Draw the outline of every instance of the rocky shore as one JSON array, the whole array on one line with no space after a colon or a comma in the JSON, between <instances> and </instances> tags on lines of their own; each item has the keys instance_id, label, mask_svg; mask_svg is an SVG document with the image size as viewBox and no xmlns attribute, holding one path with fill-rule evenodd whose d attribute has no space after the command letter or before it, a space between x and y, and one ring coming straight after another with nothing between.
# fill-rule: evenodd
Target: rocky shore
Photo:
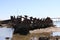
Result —
<instances>
[{"instance_id":1,"label":"rocky shore","mask_svg":"<svg viewBox=\"0 0 60 40\"><path fill-rule=\"evenodd\" d=\"M60 26L59 28L57 27L48 27L50 28L41 29L37 29L29 32L31 33L27 35L24 35L14 34L12 39L15 40L30 40L30 38L35 36L35 37L39 38L40 37L44 37L42 36L46 37L50 37L51 39L52 40L53 40L57 37L52 37L51 34L53 32L60 32ZM60 37L59 36L59 38L60 38Z\"/></svg>"}]
</instances>

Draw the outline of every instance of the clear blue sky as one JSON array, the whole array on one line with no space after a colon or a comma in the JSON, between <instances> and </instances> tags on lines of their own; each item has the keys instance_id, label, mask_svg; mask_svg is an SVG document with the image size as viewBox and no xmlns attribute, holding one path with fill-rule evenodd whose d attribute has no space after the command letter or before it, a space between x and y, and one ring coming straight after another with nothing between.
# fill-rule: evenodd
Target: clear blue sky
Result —
<instances>
[{"instance_id":1,"label":"clear blue sky","mask_svg":"<svg viewBox=\"0 0 60 40\"><path fill-rule=\"evenodd\" d=\"M26 15L36 17L48 17L46 16L53 17L60 17L60 0L0 0L0 19L9 19L10 15L16 15L14 16L21 15Z\"/></svg>"}]
</instances>

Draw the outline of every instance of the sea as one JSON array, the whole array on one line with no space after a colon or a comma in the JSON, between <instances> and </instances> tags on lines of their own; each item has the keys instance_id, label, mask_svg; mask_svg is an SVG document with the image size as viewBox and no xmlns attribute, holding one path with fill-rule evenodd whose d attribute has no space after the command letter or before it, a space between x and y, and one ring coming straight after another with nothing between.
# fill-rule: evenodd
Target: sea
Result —
<instances>
[{"instance_id":1,"label":"sea","mask_svg":"<svg viewBox=\"0 0 60 40\"><path fill-rule=\"evenodd\" d=\"M51 19L53 20L53 24L57 26L55 27L60 27L60 19Z\"/></svg>"},{"instance_id":2,"label":"sea","mask_svg":"<svg viewBox=\"0 0 60 40\"><path fill-rule=\"evenodd\" d=\"M8 40L11 40L13 36L13 31L15 30L11 28L7 28L3 27L5 28L0 28L0 40L7 40L6 38L8 37L9 39Z\"/></svg>"},{"instance_id":3,"label":"sea","mask_svg":"<svg viewBox=\"0 0 60 40\"><path fill-rule=\"evenodd\" d=\"M60 21L53 21L53 24L57 26L55 27L60 27Z\"/></svg>"}]
</instances>

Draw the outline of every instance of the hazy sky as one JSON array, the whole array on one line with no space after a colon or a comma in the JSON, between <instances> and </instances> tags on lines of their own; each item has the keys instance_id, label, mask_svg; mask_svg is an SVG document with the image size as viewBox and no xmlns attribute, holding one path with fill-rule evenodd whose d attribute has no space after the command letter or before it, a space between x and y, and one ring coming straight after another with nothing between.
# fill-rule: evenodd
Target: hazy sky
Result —
<instances>
[{"instance_id":1,"label":"hazy sky","mask_svg":"<svg viewBox=\"0 0 60 40\"><path fill-rule=\"evenodd\" d=\"M0 19L10 19L8 18L12 15L18 16L16 15L26 15L36 17L48 17L46 16L53 17L60 17L60 0L0 0Z\"/></svg>"}]
</instances>

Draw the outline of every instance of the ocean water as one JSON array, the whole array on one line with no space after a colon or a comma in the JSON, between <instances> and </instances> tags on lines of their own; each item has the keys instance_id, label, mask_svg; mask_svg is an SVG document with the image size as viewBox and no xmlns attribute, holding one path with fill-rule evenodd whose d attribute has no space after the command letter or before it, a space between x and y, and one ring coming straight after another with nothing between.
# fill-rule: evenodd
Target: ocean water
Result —
<instances>
[{"instance_id":1,"label":"ocean water","mask_svg":"<svg viewBox=\"0 0 60 40\"><path fill-rule=\"evenodd\" d=\"M12 40L10 39L12 38L14 29L10 28L0 28L0 40L6 40L6 36L7 37L11 38L8 40Z\"/></svg>"},{"instance_id":2,"label":"ocean water","mask_svg":"<svg viewBox=\"0 0 60 40\"><path fill-rule=\"evenodd\" d=\"M54 32L53 31L52 36L60 36L60 32Z\"/></svg>"},{"instance_id":3,"label":"ocean water","mask_svg":"<svg viewBox=\"0 0 60 40\"><path fill-rule=\"evenodd\" d=\"M56 25L56 27L60 27L60 21L53 21L54 25Z\"/></svg>"}]
</instances>

